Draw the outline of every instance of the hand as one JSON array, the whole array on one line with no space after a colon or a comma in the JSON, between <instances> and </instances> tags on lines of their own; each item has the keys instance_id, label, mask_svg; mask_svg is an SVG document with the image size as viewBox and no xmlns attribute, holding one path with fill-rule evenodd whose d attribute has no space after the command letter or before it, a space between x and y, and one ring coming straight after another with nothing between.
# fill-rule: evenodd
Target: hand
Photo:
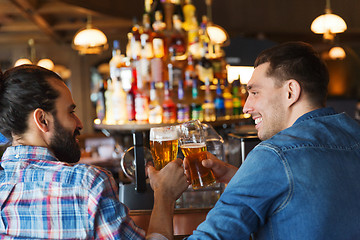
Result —
<instances>
[{"instance_id":1,"label":"hand","mask_svg":"<svg viewBox=\"0 0 360 240\"><path fill-rule=\"evenodd\" d=\"M208 152L206 152L207 156L207 159L203 160L202 163L203 166L212 170L217 181L223 183L228 183L235 174L238 169L234 166L230 164L224 162L215 157L214 155ZM185 173L188 179L189 181L190 179L190 175L189 168L186 157L183 161L185 170Z\"/></svg>"},{"instance_id":2,"label":"hand","mask_svg":"<svg viewBox=\"0 0 360 240\"><path fill-rule=\"evenodd\" d=\"M159 171L155 170L154 166L148 166L148 170L147 170L150 181L150 185L154 191L155 195L159 195L159 194L165 198L169 198L169 200L176 201L184 191L188 188L189 184L184 174L184 170L182 166L182 159L177 159L167 164L164 168Z\"/></svg>"}]
</instances>

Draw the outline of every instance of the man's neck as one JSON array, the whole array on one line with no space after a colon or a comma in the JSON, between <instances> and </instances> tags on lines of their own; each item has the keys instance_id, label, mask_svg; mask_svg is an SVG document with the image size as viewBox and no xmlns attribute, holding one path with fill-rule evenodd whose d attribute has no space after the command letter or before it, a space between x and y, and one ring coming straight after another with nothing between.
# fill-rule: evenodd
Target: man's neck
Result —
<instances>
[{"instance_id":1,"label":"man's neck","mask_svg":"<svg viewBox=\"0 0 360 240\"><path fill-rule=\"evenodd\" d=\"M305 114L309 112L313 111L317 109L322 108L322 106L316 106L312 104L307 104L304 103L300 104L295 104L290 108L288 118L289 119L288 122L287 127L289 127L293 125L296 121L299 118Z\"/></svg>"},{"instance_id":2,"label":"man's neck","mask_svg":"<svg viewBox=\"0 0 360 240\"><path fill-rule=\"evenodd\" d=\"M17 135L13 135L12 137L13 141L12 142L12 146L27 145L31 146L48 147L44 141L40 138L32 137L34 135L30 134L26 134L26 133L21 136Z\"/></svg>"}]
</instances>

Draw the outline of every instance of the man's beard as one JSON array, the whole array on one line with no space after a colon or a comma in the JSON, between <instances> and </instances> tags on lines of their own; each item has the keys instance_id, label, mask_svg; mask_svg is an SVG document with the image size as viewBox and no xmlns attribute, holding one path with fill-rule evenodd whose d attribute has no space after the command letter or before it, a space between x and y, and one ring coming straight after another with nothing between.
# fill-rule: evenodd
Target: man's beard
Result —
<instances>
[{"instance_id":1,"label":"man's beard","mask_svg":"<svg viewBox=\"0 0 360 240\"><path fill-rule=\"evenodd\" d=\"M77 163L80 159L81 153L80 148L76 140L76 136L81 134L80 133L78 129L77 129L72 133L65 129L60 123L56 117L54 117L54 123L55 133L51 140L50 144L50 148L53 152L58 160L62 162L73 163Z\"/></svg>"}]
</instances>

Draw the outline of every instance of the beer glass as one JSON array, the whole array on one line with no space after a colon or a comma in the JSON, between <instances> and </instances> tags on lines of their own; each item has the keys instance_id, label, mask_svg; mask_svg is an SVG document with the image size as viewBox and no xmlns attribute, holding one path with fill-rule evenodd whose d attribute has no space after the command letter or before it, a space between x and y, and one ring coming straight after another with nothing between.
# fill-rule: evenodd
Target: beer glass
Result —
<instances>
[{"instance_id":1,"label":"beer glass","mask_svg":"<svg viewBox=\"0 0 360 240\"><path fill-rule=\"evenodd\" d=\"M207 159L207 152L205 133L203 128L199 120L191 120L193 121L186 122L180 125L180 135L179 142L181 150L188 162L192 185L193 189L197 189L209 186L215 183L215 178L213 173L211 169L207 168L202 165L202 160Z\"/></svg>"},{"instance_id":2,"label":"beer glass","mask_svg":"<svg viewBox=\"0 0 360 240\"><path fill-rule=\"evenodd\" d=\"M178 151L178 126L166 126L164 127L156 127L150 129L150 148L153 158L155 170L159 170L166 166L170 162L176 159Z\"/></svg>"}]
</instances>

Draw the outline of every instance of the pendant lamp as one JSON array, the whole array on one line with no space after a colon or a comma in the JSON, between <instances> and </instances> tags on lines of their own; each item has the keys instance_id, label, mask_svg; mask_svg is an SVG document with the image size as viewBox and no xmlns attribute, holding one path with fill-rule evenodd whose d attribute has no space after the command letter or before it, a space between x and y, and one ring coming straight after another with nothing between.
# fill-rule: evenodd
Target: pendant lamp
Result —
<instances>
[{"instance_id":1,"label":"pendant lamp","mask_svg":"<svg viewBox=\"0 0 360 240\"><path fill-rule=\"evenodd\" d=\"M87 18L87 24L85 29L82 29L78 31L75 35L73 40L72 47L76 50L82 55L87 54L100 54L100 53L108 48L107 38L105 34L101 31L98 29L93 27L92 24L92 20L90 14Z\"/></svg>"},{"instance_id":2,"label":"pendant lamp","mask_svg":"<svg viewBox=\"0 0 360 240\"><path fill-rule=\"evenodd\" d=\"M344 32L347 28L347 26L345 22L341 17L337 15L332 13L330 6L330 0L326 0L326 3L325 14L319 16L315 19L313 21L311 25L311 29L314 33L319 34L323 34L323 38L326 40L333 40L335 35L335 34Z\"/></svg>"}]
</instances>

